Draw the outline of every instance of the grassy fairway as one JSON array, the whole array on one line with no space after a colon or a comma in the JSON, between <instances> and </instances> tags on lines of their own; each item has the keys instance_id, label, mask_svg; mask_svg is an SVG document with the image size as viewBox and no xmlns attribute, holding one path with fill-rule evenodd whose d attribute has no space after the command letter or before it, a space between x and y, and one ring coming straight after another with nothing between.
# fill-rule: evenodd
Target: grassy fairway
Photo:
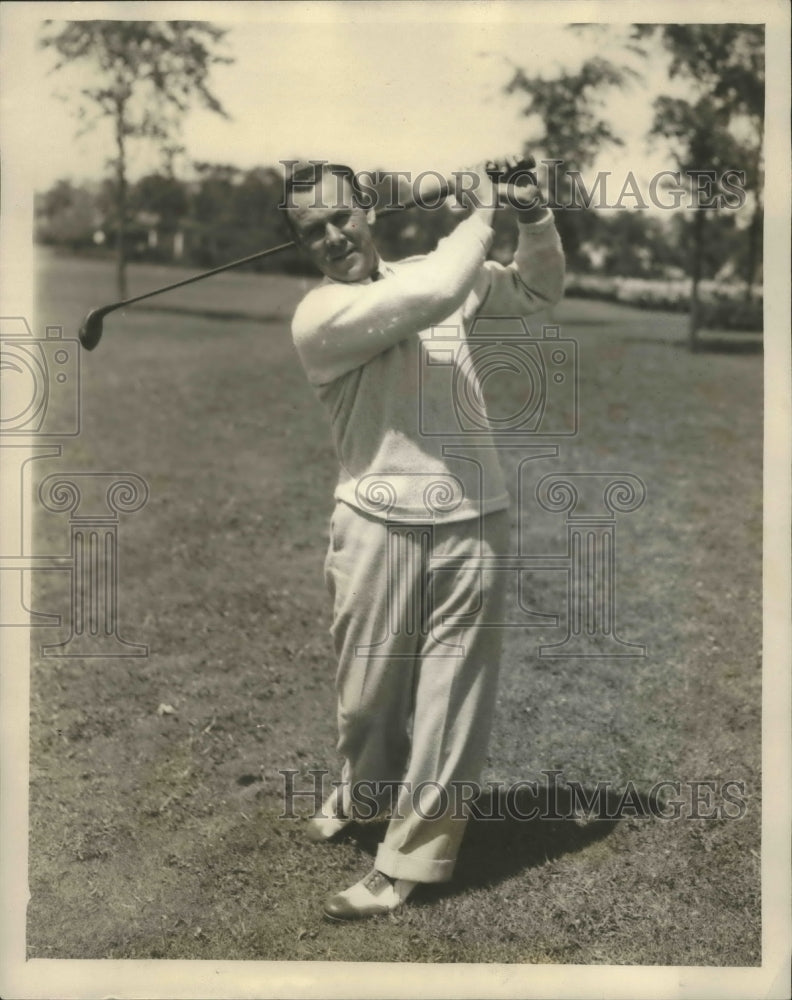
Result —
<instances>
[{"instance_id":1,"label":"grassy fairway","mask_svg":"<svg viewBox=\"0 0 792 1000\"><path fill-rule=\"evenodd\" d=\"M539 659L538 645L563 639L564 629L512 629L507 640L487 779L536 780L549 768L588 787L609 781L618 794L630 781L644 794L659 780L682 782L683 818L472 823L454 885L426 892L400 914L359 926L330 926L320 920L322 898L366 873L379 830L364 825L338 845L317 848L304 842L302 821L281 819L282 768L337 770L329 609L321 573L335 468L325 415L305 380L290 341L287 319L307 284L296 278L228 274L106 319L105 339L93 354L82 354L82 434L65 445L62 459L34 462L36 479L55 471L130 471L145 478L152 494L144 510L120 519L120 631L125 638L150 645L148 659L34 659L32 678L29 955L46 958L160 958L730 965L759 964L762 355L723 348L692 355L685 349L685 318L578 300L561 304L554 319L580 352L580 434L531 471L632 472L648 486L645 505L618 519L618 627L623 639L647 645L644 659ZM70 337L87 309L115 298L108 264L46 257L41 260L38 328L61 323ZM744 781L747 809L742 819L690 819L690 781ZM564 516L536 513L531 480L524 532L528 552L560 554L566 543ZM559 574L531 574L523 582L530 607L564 615L564 584ZM68 575L55 571L36 574L36 609L68 614ZM66 517L47 513L38 519L39 551L68 551ZM176 279L173 270L135 267L132 293ZM62 629L40 629L33 643L65 639ZM507 450L507 468L519 461L519 449Z\"/></svg>"}]
</instances>

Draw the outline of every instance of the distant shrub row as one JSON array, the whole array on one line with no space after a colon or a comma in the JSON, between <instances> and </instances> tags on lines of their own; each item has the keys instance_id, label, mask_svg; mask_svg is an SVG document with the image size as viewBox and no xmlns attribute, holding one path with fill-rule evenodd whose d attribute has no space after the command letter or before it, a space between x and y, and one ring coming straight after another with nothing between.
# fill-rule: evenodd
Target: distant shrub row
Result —
<instances>
[{"instance_id":1,"label":"distant shrub row","mask_svg":"<svg viewBox=\"0 0 792 1000\"><path fill-rule=\"evenodd\" d=\"M690 279L670 280L615 277L614 276L567 274L565 296L616 302L640 308L684 312L689 311L692 283ZM701 324L704 328L761 332L763 328L763 294L761 288L753 288L750 301L745 300L745 286L741 283L706 280L699 284L699 300Z\"/></svg>"}]
</instances>

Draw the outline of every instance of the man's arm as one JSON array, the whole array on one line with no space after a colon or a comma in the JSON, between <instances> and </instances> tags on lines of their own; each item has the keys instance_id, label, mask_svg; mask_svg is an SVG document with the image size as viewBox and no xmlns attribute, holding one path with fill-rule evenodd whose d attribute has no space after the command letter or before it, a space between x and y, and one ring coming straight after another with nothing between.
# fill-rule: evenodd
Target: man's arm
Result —
<instances>
[{"instance_id":1,"label":"man's arm","mask_svg":"<svg viewBox=\"0 0 792 1000\"><path fill-rule=\"evenodd\" d=\"M463 303L473 288L492 241L491 213L475 212L437 245L437 249L387 280L365 284L336 282L318 287L305 298L296 311L292 325L295 344L310 381L316 384L326 383L358 367L406 337L442 321Z\"/></svg>"},{"instance_id":2,"label":"man's arm","mask_svg":"<svg viewBox=\"0 0 792 1000\"><path fill-rule=\"evenodd\" d=\"M563 292L565 261L561 243L550 209L543 209L536 222L518 222L519 232L517 248L512 262L506 266L490 261L486 262L465 306L466 318L478 313L495 316L526 315L545 309L559 300Z\"/></svg>"}]
</instances>

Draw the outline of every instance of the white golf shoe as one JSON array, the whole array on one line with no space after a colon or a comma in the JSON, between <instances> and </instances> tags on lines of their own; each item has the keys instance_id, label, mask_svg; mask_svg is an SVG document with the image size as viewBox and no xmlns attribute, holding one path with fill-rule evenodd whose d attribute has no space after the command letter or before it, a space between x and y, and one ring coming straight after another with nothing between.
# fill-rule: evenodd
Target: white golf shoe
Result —
<instances>
[{"instance_id":1,"label":"white golf shoe","mask_svg":"<svg viewBox=\"0 0 792 1000\"><path fill-rule=\"evenodd\" d=\"M418 883L413 881L393 879L376 870L372 869L363 879L348 889L327 899L324 908L324 914L327 919L338 921L349 921L392 912L403 904Z\"/></svg>"}]
</instances>

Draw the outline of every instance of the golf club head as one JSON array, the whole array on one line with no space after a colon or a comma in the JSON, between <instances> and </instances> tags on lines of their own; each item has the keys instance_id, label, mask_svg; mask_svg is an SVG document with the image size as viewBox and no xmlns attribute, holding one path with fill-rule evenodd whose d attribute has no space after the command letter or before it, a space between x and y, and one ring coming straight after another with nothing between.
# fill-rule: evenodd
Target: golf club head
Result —
<instances>
[{"instance_id":1,"label":"golf club head","mask_svg":"<svg viewBox=\"0 0 792 1000\"><path fill-rule=\"evenodd\" d=\"M89 351L93 350L97 345L102 337L103 329L103 319L107 310L99 308L91 311L86 315L80 328L78 333L78 337L82 347Z\"/></svg>"}]
</instances>

